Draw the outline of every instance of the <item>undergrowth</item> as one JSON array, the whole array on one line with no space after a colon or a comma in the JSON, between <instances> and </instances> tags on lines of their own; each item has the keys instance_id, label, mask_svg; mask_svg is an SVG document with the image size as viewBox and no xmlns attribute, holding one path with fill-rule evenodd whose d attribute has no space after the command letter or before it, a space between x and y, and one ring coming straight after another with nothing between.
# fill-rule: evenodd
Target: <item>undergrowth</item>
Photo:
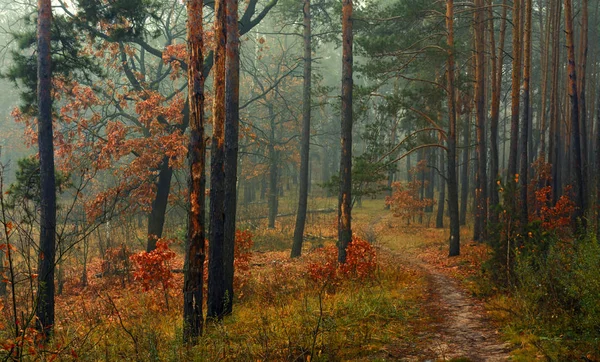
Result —
<instances>
[{"instance_id":1,"label":"undergrowth","mask_svg":"<svg viewBox=\"0 0 600 362\"><path fill-rule=\"evenodd\" d=\"M119 265L118 272L105 273L106 261L96 260L89 265L90 273L99 270L84 288L76 281L66 283L64 293L57 297L57 323L51 344L43 348L37 343L34 329L25 334L27 341L12 340L8 329L0 330L0 359L10 359L15 353L15 345L20 346L20 360L114 360L125 361L300 360L337 360L360 359L384 354L389 344L410 346L415 340L410 321L419 313L424 283L413 273L394 263L392 255L377 250L367 242L356 237L348 251L348 265L342 269L332 262L336 250L332 242L325 242L324 248L316 248L297 260L290 260L286 251L254 252L245 257L246 271L240 275L233 314L220 323L209 323L197 346L189 349L182 342L181 300L182 274L174 271L182 269L182 256L169 251L169 242L161 243L160 252L132 254L130 266ZM116 262L122 254L115 252Z\"/></svg>"}]
</instances>

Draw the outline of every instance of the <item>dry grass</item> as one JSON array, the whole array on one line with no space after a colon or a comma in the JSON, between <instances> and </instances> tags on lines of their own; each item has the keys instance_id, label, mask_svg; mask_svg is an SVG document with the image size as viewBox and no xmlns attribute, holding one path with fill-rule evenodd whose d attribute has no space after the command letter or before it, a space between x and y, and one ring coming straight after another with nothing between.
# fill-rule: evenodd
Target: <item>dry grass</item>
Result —
<instances>
[{"instance_id":1,"label":"dry grass","mask_svg":"<svg viewBox=\"0 0 600 362\"><path fill-rule=\"evenodd\" d=\"M42 354L46 359L71 360L168 361L255 360L361 360L394 359L409 355L418 356L425 341L418 335L428 323L428 317L422 306L427 291L424 275L398 262L395 253L388 248L378 248L378 262L375 274L366 281L347 280L334 284L313 281L308 275L307 270L318 246L331 245L335 232L335 214L323 214L310 219L307 230L308 238L302 259L289 260L292 220L280 219L275 230L257 227L254 238L259 241L250 261L250 275L236 296L233 315L218 324L209 324L198 346L189 349L182 346L181 307L182 274L175 274L173 287L166 292L160 287L144 292L139 284L120 275L99 278L95 277L100 268L100 259L95 259L88 267L89 285L83 289L79 284L80 266L69 268L64 294L57 298L57 324L52 346L43 351L32 340L24 343L26 352L22 360L37 360ZM355 213L354 226L358 234L382 246L391 234L382 232L381 223L371 221L388 214L380 200L366 203ZM0 339L13 344L8 326L9 316L5 313L4 330L0 330ZM179 254L171 268L181 269L182 258ZM0 352L0 357L7 357L6 352Z\"/></svg>"}]
</instances>

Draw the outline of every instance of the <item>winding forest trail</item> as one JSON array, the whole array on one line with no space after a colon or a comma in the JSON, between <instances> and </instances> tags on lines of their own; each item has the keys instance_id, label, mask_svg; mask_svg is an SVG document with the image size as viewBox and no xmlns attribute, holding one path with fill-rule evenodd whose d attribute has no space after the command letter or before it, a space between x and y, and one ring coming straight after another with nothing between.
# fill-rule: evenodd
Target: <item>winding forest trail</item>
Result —
<instances>
[{"instance_id":1,"label":"winding forest trail","mask_svg":"<svg viewBox=\"0 0 600 362\"><path fill-rule=\"evenodd\" d=\"M421 339L418 344L423 350L414 356L395 356L402 360L417 361L445 361L449 360L478 362L483 361L510 361L510 345L501 341L499 334L492 325L481 301L469 296L468 292L462 287L456 279L450 276L440 267L429 262L420 256L419 252L424 246L424 240L432 237L415 234L411 241L411 235L402 234L393 231L402 229L389 213L374 216L367 225L372 230L378 230L384 247L391 249L397 260L424 277L427 283L426 301L422 309L426 313L427 328L419 332Z\"/></svg>"},{"instance_id":2,"label":"winding forest trail","mask_svg":"<svg viewBox=\"0 0 600 362\"><path fill-rule=\"evenodd\" d=\"M509 346L501 342L498 335L491 326L485 315L485 311L479 302L468 296L455 281L430 265L423 264L419 266L426 272L429 283L429 294L427 309L435 314L437 322L434 327L436 343L432 344L432 351L438 359L466 358L470 361L505 361L509 359Z\"/></svg>"}]
</instances>

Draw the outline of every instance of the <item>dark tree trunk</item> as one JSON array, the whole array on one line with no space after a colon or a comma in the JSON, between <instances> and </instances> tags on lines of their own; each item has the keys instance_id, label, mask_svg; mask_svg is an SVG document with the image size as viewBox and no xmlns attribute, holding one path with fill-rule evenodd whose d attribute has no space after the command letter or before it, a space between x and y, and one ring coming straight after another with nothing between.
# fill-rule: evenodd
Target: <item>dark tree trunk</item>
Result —
<instances>
[{"instance_id":1,"label":"dark tree trunk","mask_svg":"<svg viewBox=\"0 0 600 362\"><path fill-rule=\"evenodd\" d=\"M569 95L571 103L572 146L571 148L574 155L574 161L573 170L575 174L575 188L574 186L576 208L574 217L583 223L586 221L582 218L585 210L585 196L586 192L584 183L582 165L582 156L579 119L579 111L577 87L577 80L575 59L572 0L564 0L565 14L565 28L569 78Z\"/></svg>"},{"instance_id":2,"label":"dark tree trunk","mask_svg":"<svg viewBox=\"0 0 600 362\"><path fill-rule=\"evenodd\" d=\"M485 239L485 233L487 217L487 150L486 146L485 109L485 55L484 38L485 34L484 7L483 0L475 0L476 9L475 16L476 74L475 97L477 128L477 147L478 167L476 175L476 203L474 233L474 240L479 241Z\"/></svg>"},{"instance_id":3,"label":"dark tree trunk","mask_svg":"<svg viewBox=\"0 0 600 362\"><path fill-rule=\"evenodd\" d=\"M353 112L352 108L353 98L353 39L352 24L353 0L343 0L342 5L342 37L343 47L342 62L342 97L341 120L341 150L340 173L340 188L338 204L338 261L345 264L346 258L346 249L351 241L352 235L351 227L352 179L351 171L352 165L352 132Z\"/></svg>"},{"instance_id":4,"label":"dark tree trunk","mask_svg":"<svg viewBox=\"0 0 600 362\"><path fill-rule=\"evenodd\" d=\"M596 185L596 238L600 243L600 178L600 91L597 91L596 118L596 130L595 128L596 136L595 162L596 168L596 181L595 179Z\"/></svg>"},{"instance_id":5,"label":"dark tree trunk","mask_svg":"<svg viewBox=\"0 0 600 362\"><path fill-rule=\"evenodd\" d=\"M461 172L461 188L460 215L460 225L466 225L467 214L469 193L469 157L470 127L470 119L471 117L470 112L466 115L464 124L463 137L462 165Z\"/></svg>"},{"instance_id":6,"label":"dark tree trunk","mask_svg":"<svg viewBox=\"0 0 600 362\"><path fill-rule=\"evenodd\" d=\"M532 15L532 0L526 0L525 13L524 44L524 62L523 85L523 116L521 126L520 146L521 150L520 169L520 193L519 214L522 228L528 223L528 174L529 166L528 147L530 123L531 122L530 115L531 111L530 106L530 87L531 65L531 37Z\"/></svg>"},{"instance_id":7,"label":"dark tree trunk","mask_svg":"<svg viewBox=\"0 0 600 362\"><path fill-rule=\"evenodd\" d=\"M268 152L269 166L268 189L268 228L275 228L276 217L278 213L278 181L279 177L278 173L279 159L278 161L279 152L275 149L276 138L275 140L276 129L275 114L272 103L268 103L268 107L270 122L270 139L268 147L267 145Z\"/></svg>"},{"instance_id":8,"label":"dark tree trunk","mask_svg":"<svg viewBox=\"0 0 600 362\"><path fill-rule=\"evenodd\" d=\"M304 0L303 17L303 21L304 29L303 33L304 45L304 67L303 90L303 120L302 127L300 156L301 158L299 180L299 198L291 257L297 257L301 255L306 218L309 180L308 176L309 160L310 128L311 114L311 77L312 73L311 64L312 60L311 53L311 23L310 0Z\"/></svg>"},{"instance_id":9,"label":"dark tree trunk","mask_svg":"<svg viewBox=\"0 0 600 362\"><path fill-rule=\"evenodd\" d=\"M521 21L521 0L514 0L513 11L513 34L512 45L513 49L512 74L511 112L510 142L507 182L515 182L515 176L517 173L517 165L519 129L519 116L520 96L519 92L521 76L521 31L520 27ZM507 200L512 211L516 209L515 200Z\"/></svg>"},{"instance_id":10,"label":"dark tree trunk","mask_svg":"<svg viewBox=\"0 0 600 362\"><path fill-rule=\"evenodd\" d=\"M224 205L225 183L224 160L224 133L225 111L225 74L226 52L226 5L225 0L216 0L215 5L215 16L214 29L216 49L214 53L215 63L213 87L214 91L213 114L213 131L211 147L210 201L210 224L208 280L207 301L207 318L219 320L223 317L225 302L225 288L223 256L224 244Z\"/></svg>"},{"instance_id":11,"label":"dark tree trunk","mask_svg":"<svg viewBox=\"0 0 600 362\"><path fill-rule=\"evenodd\" d=\"M435 176L436 171L434 167L430 167L428 171L427 180L428 178L428 183L426 189L425 198L433 200L434 198ZM436 162L436 158L434 152L427 152L429 155L428 159L428 163L435 164ZM433 211L433 204L426 206L425 212L432 213Z\"/></svg>"},{"instance_id":12,"label":"dark tree trunk","mask_svg":"<svg viewBox=\"0 0 600 362\"><path fill-rule=\"evenodd\" d=\"M203 268L205 257L205 222L204 218L205 210L205 154L206 146L204 140L204 77L202 72L203 68L203 29L202 25L203 15L203 0L188 0L187 6L188 21L187 25L188 69L188 77L190 140L188 154L189 170L190 174L188 184L189 199L188 222L184 271L183 304L183 338L186 343L196 344L203 328Z\"/></svg>"},{"instance_id":13,"label":"dark tree trunk","mask_svg":"<svg viewBox=\"0 0 600 362\"><path fill-rule=\"evenodd\" d=\"M558 90L559 90L559 78L560 68L559 64L560 54L560 29L562 6L558 3L554 12L552 22L552 47L553 51L552 60L552 80L550 96L550 120L551 124L549 138L549 158L552 165L552 199L554 205L560 193L560 170L561 166L560 159L560 109L559 105L560 101Z\"/></svg>"},{"instance_id":14,"label":"dark tree trunk","mask_svg":"<svg viewBox=\"0 0 600 362\"><path fill-rule=\"evenodd\" d=\"M586 92L586 72L587 64L588 42L588 0L582 0L581 7L582 17L581 24L579 65L578 72L578 92L579 102L580 138L581 150L582 180L582 186L584 202L584 208L588 203L589 199L588 192L588 182L589 178L588 161L588 138L587 115Z\"/></svg>"},{"instance_id":15,"label":"dark tree trunk","mask_svg":"<svg viewBox=\"0 0 600 362\"><path fill-rule=\"evenodd\" d=\"M426 180L425 176L426 172L424 167L420 172L420 186L419 197L421 201L424 199L425 195L425 184ZM423 161L425 162L425 167L429 167L428 161L425 155L424 149L419 150L419 162L420 164L422 160ZM419 214L419 218L418 220L419 224L423 224L423 215L427 208L423 208Z\"/></svg>"},{"instance_id":16,"label":"dark tree trunk","mask_svg":"<svg viewBox=\"0 0 600 362\"><path fill-rule=\"evenodd\" d=\"M56 214L56 196L54 162L53 132L52 119L52 98L51 35L52 9L50 0L38 0L37 47L37 66L38 122L38 141L40 165L40 213L40 237L39 244L40 248L38 264L38 290L36 310L36 315L38 322L38 328L47 336L52 330L54 324L55 312L54 296L55 292L54 277L55 272Z\"/></svg>"},{"instance_id":17,"label":"dark tree trunk","mask_svg":"<svg viewBox=\"0 0 600 362\"><path fill-rule=\"evenodd\" d=\"M225 108L226 112L225 121L225 158L224 162L225 178L224 209L224 243L223 254L225 289L225 298L226 302L224 314L228 315L232 313L234 271L237 197L237 184L239 137L239 75L240 71L238 25L238 0L227 0L227 48L225 84L226 91Z\"/></svg>"},{"instance_id":18,"label":"dark tree trunk","mask_svg":"<svg viewBox=\"0 0 600 362\"><path fill-rule=\"evenodd\" d=\"M148 217L147 233L148 237L147 244L147 253L155 249L157 240L162 237L163 230L168 202L168 198L170 191L171 182L173 170L169 165L169 158L165 156L160 164L158 177L156 194L152 204L152 208Z\"/></svg>"},{"instance_id":19,"label":"dark tree trunk","mask_svg":"<svg viewBox=\"0 0 600 362\"><path fill-rule=\"evenodd\" d=\"M444 173L444 159L443 154L441 154L439 163L440 171L441 175L440 176L441 181L439 184L439 195L436 219L436 228L444 228L444 215L445 197L446 183L444 179L446 176Z\"/></svg>"},{"instance_id":20,"label":"dark tree trunk","mask_svg":"<svg viewBox=\"0 0 600 362\"><path fill-rule=\"evenodd\" d=\"M278 180L278 153L275 149L274 145L268 145L269 153L269 183L268 190L269 188L268 203L268 228L272 229L275 228L276 217L278 213L278 186L277 188Z\"/></svg>"},{"instance_id":21,"label":"dark tree trunk","mask_svg":"<svg viewBox=\"0 0 600 362\"><path fill-rule=\"evenodd\" d=\"M449 256L456 256L460 254L460 231L458 201L458 187L456 167L456 107L455 88L454 84L455 78L454 45L454 28L453 24L454 16L453 0L447 0L446 18L448 51L447 68L448 98L449 120L449 128L447 140L448 154L447 186L448 188L448 204L450 223Z\"/></svg>"},{"instance_id":22,"label":"dark tree trunk","mask_svg":"<svg viewBox=\"0 0 600 362\"><path fill-rule=\"evenodd\" d=\"M492 223L498 223L498 212L499 198L498 189L496 182L500 180L499 167L498 129L500 110L500 104L502 85L502 77L503 73L502 69L504 56L504 47L506 30L507 6L506 0L504 0L503 5L499 45L498 49L496 49L494 31L493 13L491 5L489 8L490 28L489 26L492 60L492 95L491 106L490 129L490 176L491 180L490 189L490 219ZM490 6L493 2L489 0Z\"/></svg>"}]
</instances>

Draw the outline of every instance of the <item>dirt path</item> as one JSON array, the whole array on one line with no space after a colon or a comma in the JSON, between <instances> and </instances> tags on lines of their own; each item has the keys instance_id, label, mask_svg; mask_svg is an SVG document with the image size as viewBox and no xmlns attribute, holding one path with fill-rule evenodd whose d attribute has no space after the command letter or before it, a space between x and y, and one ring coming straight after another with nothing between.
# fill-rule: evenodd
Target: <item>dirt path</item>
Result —
<instances>
[{"instance_id":1,"label":"dirt path","mask_svg":"<svg viewBox=\"0 0 600 362\"><path fill-rule=\"evenodd\" d=\"M432 340L434 342L431 348L437 358L444 360L455 358L466 358L470 361L476 362L481 361L505 361L509 359L508 345L500 341L499 337L486 319L483 307L465 293L454 280L428 265L420 265L426 270L429 281L429 291L430 295L428 309L434 313L438 312L436 316L437 324L435 328L436 334Z\"/></svg>"},{"instance_id":2,"label":"dirt path","mask_svg":"<svg viewBox=\"0 0 600 362\"><path fill-rule=\"evenodd\" d=\"M428 330L421 332L422 337L427 343L427 351L420 351L419 356L404 356L403 360L416 361L451 360L476 362L485 361L509 361L509 344L503 343L485 315L485 311L481 303L469 296L456 280L446 274L436 266L429 264L416 256L414 250L399 252L394 252L399 261L419 271L426 279L428 284L426 304L423 309L427 312L430 322ZM383 222L386 216L378 216L371 220L370 227L374 228L376 224ZM389 245L393 249L397 249L398 245Z\"/></svg>"}]
</instances>

